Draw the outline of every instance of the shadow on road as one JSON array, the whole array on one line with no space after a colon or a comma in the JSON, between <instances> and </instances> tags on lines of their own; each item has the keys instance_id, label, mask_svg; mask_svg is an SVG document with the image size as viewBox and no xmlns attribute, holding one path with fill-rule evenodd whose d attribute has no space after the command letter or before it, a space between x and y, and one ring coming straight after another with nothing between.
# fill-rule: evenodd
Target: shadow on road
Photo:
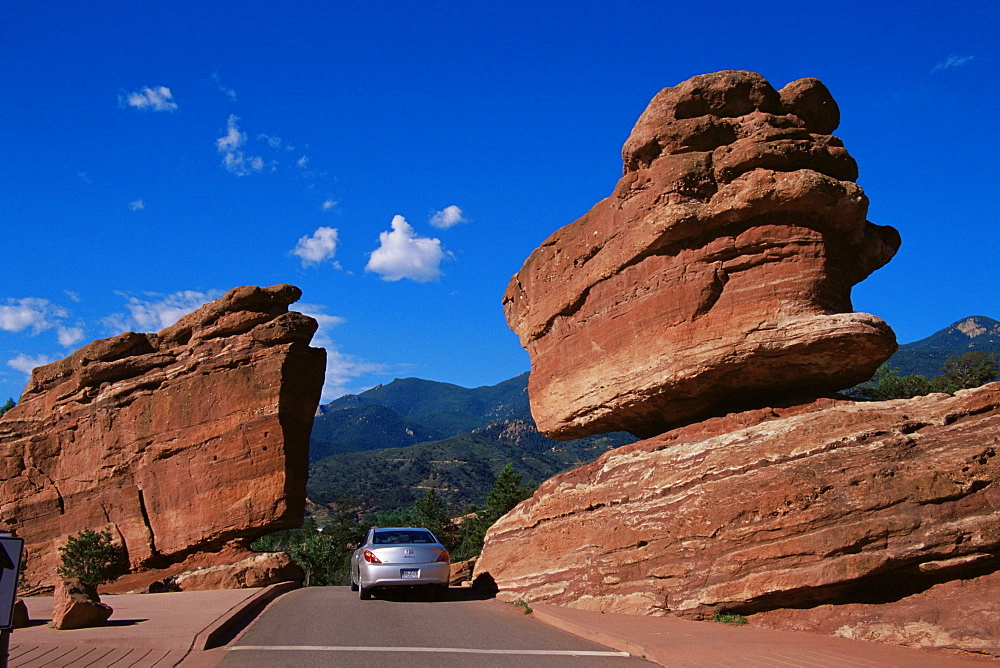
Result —
<instances>
[{"instance_id":1,"label":"shadow on road","mask_svg":"<svg viewBox=\"0 0 1000 668\"><path fill-rule=\"evenodd\" d=\"M390 587L373 590L373 596L378 599L396 602L415 602L487 600L495 597L498 591L498 587L492 577L487 573L481 575L473 582L472 586L458 587L437 590L426 587Z\"/></svg>"}]
</instances>

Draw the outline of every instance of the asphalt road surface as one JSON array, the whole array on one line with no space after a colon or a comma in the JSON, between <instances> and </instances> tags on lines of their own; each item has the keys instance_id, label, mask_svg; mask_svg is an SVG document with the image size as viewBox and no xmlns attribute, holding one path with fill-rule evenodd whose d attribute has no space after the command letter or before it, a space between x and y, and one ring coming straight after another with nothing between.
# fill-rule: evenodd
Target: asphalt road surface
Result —
<instances>
[{"instance_id":1,"label":"asphalt road surface","mask_svg":"<svg viewBox=\"0 0 1000 668\"><path fill-rule=\"evenodd\" d=\"M491 599L477 600L466 590L453 588L446 597L438 600L418 592L404 590L381 594L377 592L375 600L363 601L347 587L313 587L296 590L277 599L228 650L221 667L319 666L466 667L484 668L521 666L544 667L619 667L652 665L646 662L539 623L524 614L521 608Z\"/></svg>"}]
</instances>

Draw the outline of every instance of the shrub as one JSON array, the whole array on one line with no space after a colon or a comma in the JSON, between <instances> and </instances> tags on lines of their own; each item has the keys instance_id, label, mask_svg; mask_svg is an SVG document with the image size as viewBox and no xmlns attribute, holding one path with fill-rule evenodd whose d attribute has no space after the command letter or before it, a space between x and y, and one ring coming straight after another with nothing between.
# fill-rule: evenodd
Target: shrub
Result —
<instances>
[{"instance_id":1,"label":"shrub","mask_svg":"<svg viewBox=\"0 0 1000 668\"><path fill-rule=\"evenodd\" d=\"M715 622L733 625L746 625L748 622L747 618L743 615L734 613L725 612L720 610L721 611L716 611L712 619Z\"/></svg>"},{"instance_id":2,"label":"shrub","mask_svg":"<svg viewBox=\"0 0 1000 668\"><path fill-rule=\"evenodd\" d=\"M64 578L76 578L86 585L96 586L113 581L128 571L124 550L112 542L112 537L109 531L96 532L91 529L85 529L79 533L68 538L66 545L58 549L62 564L57 570L57 574Z\"/></svg>"}]
</instances>

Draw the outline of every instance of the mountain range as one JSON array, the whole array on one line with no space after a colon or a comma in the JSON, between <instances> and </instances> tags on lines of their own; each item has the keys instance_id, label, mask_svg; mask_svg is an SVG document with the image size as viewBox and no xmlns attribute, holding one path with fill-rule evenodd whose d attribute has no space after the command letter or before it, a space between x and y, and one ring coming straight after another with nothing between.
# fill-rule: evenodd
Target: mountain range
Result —
<instances>
[{"instance_id":1,"label":"mountain range","mask_svg":"<svg viewBox=\"0 0 1000 668\"><path fill-rule=\"evenodd\" d=\"M1000 322L986 316L971 316L962 319L924 339L910 343L901 345L895 354L887 360L886 365L897 370L900 376L919 374L929 378L942 374L941 368L948 358L967 352L980 352L1000 354Z\"/></svg>"},{"instance_id":2,"label":"mountain range","mask_svg":"<svg viewBox=\"0 0 1000 668\"><path fill-rule=\"evenodd\" d=\"M630 434L620 432L561 442L547 439L538 432L530 413L527 389L527 373L494 385L470 389L451 384L413 378L397 379L358 394L346 395L319 407L310 439L310 475L307 490L311 501L320 505L344 502L357 510L376 512L407 508L432 488L453 514L481 506L498 473L510 461L527 482L536 484L564 470L594 459L607 450L637 440ZM897 369L900 375L919 373L929 378L938 375L946 358L970 351L1000 353L1000 322L983 316L969 316L922 340L903 345L885 364Z\"/></svg>"},{"instance_id":3,"label":"mountain range","mask_svg":"<svg viewBox=\"0 0 1000 668\"><path fill-rule=\"evenodd\" d=\"M510 461L526 482L537 484L559 472L590 461L607 450L636 440L633 435L621 432L562 442L546 439L536 429L530 413L526 373L494 385L470 389L450 384L414 378L397 379L356 395L347 395L320 407L314 422L310 446L309 500L321 505L343 502L369 513L407 508L432 487L451 512L458 513L482 505L499 471Z\"/></svg>"}]
</instances>

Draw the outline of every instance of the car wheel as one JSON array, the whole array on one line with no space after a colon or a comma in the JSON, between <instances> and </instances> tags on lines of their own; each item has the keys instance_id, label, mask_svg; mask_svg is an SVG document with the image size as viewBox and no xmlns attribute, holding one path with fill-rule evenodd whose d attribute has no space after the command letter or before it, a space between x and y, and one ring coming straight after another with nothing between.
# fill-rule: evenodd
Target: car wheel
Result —
<instances>
[{"instance_id":1,"label":"car wheel","mask_svg":"<svg viewBox=\"0 0 1000 668\"><path fill-rule=\"evenodd\" d=\"M350 582L350 590L353 591L358 591L359 588L352 578Z\"/></svg>"},{"instance_id":2,"label":"car wheel","mask_svg":"<svg viewBox=\"0 0 1000 668\"><path fill-rule=\"evenodd\" d=\"M361 600L370 600L372 597L371 590L370 588L366 588L358 584L359 598Z\"/></svg>"}]
</instances>

